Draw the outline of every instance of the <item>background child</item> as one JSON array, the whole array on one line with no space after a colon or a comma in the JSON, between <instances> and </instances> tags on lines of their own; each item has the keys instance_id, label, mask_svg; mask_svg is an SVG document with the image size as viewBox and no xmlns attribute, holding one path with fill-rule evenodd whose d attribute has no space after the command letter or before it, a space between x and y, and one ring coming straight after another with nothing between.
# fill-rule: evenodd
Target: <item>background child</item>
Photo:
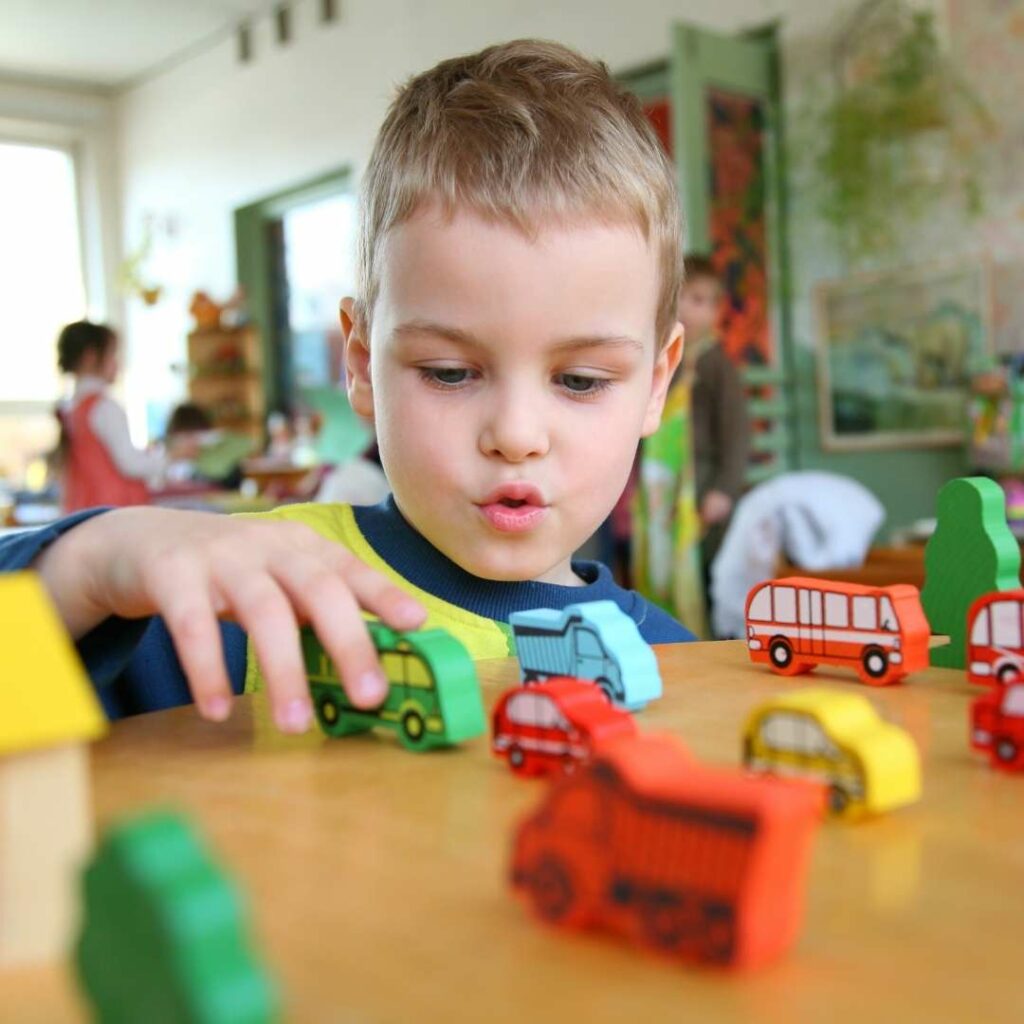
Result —
<instances>
[{"instance_id":1,"label":"background child","mask_svg":"<svg viewBox=\"0 0 1024 1024\"><path fill-rule=\"evenodd\" d=\"M593 600L615 601L650 643L692 639L681 625L614 581L606 566L573 560L573 554L607 516L628 478L640 436L655 431L682 346L675 310L681 263L681 226L673 171L640 106L600 65L556 44L519 40L443 63L408 82L390 108L363 177L358 298L342 300L348 396L354 411L374 424L392 497L377 507L311 504L281 508L269 518L227 517L159 509L119 509L0 542L0 568L37 567L113 713L183 703L191 692L203 715L218 720L229 715L231 692L265 685L280 728L302 732L313 720L298 623L311 623L357 707L379 705L389 687L362 621L363 608L399 630L426 625L447 628L478 658L512 654L508 616L518 610ZM123 620L156 615L163 619L141 626Z\"/></svg>"},{"instance_id":2,"label":"background child","mask_svg":"<svg viewBox=\"0 0 1024 1024\"><path fill-rule=\"evenodd\" d=\"M66 325L60 333L57 344L59 369L74 376L74 390L70 399L59 406L57 412L61 432L55 462L61 480L62 508L67 512L103 505L123 506L145 504L149 499L148 482L160 476L167 465L163 453L138 450L131 442L125 410L107 393L119 370L117 335L110 327L82 320Z\"/></svg>"},{"instance_id":3,"label":"background child","mask_svg":"<svg viewBox=\"0 0 1024 1024\"><path fill-rule=\"evenodd\" d=\"M677 316L684 329L685 347L667 402L660 429L643 443L637 506L634 569L639 590L685 620L700 635L709 636L702 607L710 566L720 546L735 503L742 490L748 456L749 430L745 396L739 374L724 350L717 335L723 295L718 275L708 257L692 254L684 259L684 279L679 291Z\"/></svg>"}]
</instances>

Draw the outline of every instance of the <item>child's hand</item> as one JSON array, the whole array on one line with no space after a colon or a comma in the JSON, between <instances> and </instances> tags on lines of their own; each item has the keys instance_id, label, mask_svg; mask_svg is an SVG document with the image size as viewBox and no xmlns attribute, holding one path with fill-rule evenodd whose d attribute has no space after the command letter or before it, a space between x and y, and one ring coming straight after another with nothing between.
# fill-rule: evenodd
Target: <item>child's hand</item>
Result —
<instances>
[{"instance_id":1,"label":"child's hand","mask_svg":"<svg viewBox=\"0 0 1024 1024\"><path fill-rule=\"evenodd\" d=\"M700 510L700 518L705 526L710 526L720 522L727 518L731 512L733 505L732 499L726 494L720 491L712 490L705 495Z\"/></svg>"},{"instance_id":2,"label":"child's hand","mask_svg":"<svg viewBox=\"0 0 1024 1024\"><path fill-rule=\"evenodd\" d=\"M235 619L251 636L267 684L276 724L284 731L303 732L312 722L312 706L299 643L299 621L311 623L338 670L350 699L359 706L372 707L385 699L388 684L359 612L364 607L398 630L420 627L427 613L416 601L343 548L296 522L227 517L206 513L140 508L116 510L94 517L66 533L46 549L35 563L69 630L76 639L113 614L132 619L157 614L164 617L197 705L203 716L219 722L230 714L231 694L217 621L218 617Z\"/></svg>"}]
</instances>

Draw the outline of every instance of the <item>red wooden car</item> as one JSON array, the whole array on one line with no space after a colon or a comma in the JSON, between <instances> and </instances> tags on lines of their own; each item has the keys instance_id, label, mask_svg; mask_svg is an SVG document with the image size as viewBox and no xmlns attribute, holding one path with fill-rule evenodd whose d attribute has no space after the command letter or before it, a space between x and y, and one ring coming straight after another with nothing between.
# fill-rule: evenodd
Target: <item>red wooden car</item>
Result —
<instances>
[{"instance_id":1,"label":"red wooden car","mask_svg":"<svg viewBox=\"0 0 1024 1024\"><path fill-rule=\"evenodd\" d=\"M988 692L972 702L971 744L975 749L988 752L992 766L1008 771L1024 772L1024 683L1012 683L1002 687L994 687Z\"/></svg>"},{"instance_id":2,"label":"red wooden car","mask_svg":"<svg viewBox=\"0 0 1024 1024\"><path fill-rule=\"evenodd\" d=\"M523 775L542 775L568 773L587 760L610 739L636 734L636 726L630 714L610 704L603 692L593 682L566 677L555 677L542 683L513 687L504 693L495 707L492 717L492 749L497 756L504 756L514 771Z\"/></svg>"},{"instance_id":3,"label":"red wooden car","mask_svg":"<svg viewBox=\"0 0 1024 1024\"><path fill-rule=\"evenodd\" d=\"M737 966L756 966L778 957L796 937L802 913L803 886L814 834L824 809L824 788L806 780L756 777L734 770L712 769L695 762L673 736L642 735L611 741L591 762L550 788L538 809L518 827L510 878L543 920L570 927L605 927L673 955Z\"/></svg>"}]
</instances>

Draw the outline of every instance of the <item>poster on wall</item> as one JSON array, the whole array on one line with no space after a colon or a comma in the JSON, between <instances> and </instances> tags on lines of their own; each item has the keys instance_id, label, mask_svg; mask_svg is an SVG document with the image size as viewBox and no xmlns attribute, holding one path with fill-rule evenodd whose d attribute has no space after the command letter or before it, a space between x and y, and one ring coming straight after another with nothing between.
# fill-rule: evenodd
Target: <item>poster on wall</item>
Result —
<instances>
[{"instance_id":1,"label":"poster on wall","mask_svg":"<svg viewBox=\"0 0 1024 1024\"><path fill-rule=\"evenodd\" d=\"M964 444L965 439L967 388L972 371L991 349L991 279L986 261L974 259L957 265L913 268L883 274L859 275L821 283L817 288L819 412L823 448L834 451Z\"/></svg>"}]
</instances>

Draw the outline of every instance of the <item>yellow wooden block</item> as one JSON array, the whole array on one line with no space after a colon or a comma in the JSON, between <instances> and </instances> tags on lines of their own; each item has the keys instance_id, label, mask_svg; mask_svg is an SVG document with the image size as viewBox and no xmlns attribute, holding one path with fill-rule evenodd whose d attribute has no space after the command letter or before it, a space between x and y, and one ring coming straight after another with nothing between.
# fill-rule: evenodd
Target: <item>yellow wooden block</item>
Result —
<instances>
[{"instance_id":1,"label":"yellow wooden block","mask_svg":"<svg viewBox=\"0 0 1024 1024\"><path fill-rule=\"evenodd\" d=\"M829 808L848 818L890 810L917 801L921 791L920 757L915 743L905 730L882 719L864 695L823 688L807 688L784 693L759 706L748 718L743 738L743 758L748 767L756 771L807 777L820 780L829 787Z\"/></svg>"},{"instance_id":2,"label":"yellow wooden block","mask_svg":"<svg viewBox=\"0 0 1024 1024\"><path fill-rule=\"evenodd\" d=\"M106 719L71 641L42 584L33 572L0 575L0 758L12 753L96 738L106 731Z\"/></svg>"}]
</instances>

